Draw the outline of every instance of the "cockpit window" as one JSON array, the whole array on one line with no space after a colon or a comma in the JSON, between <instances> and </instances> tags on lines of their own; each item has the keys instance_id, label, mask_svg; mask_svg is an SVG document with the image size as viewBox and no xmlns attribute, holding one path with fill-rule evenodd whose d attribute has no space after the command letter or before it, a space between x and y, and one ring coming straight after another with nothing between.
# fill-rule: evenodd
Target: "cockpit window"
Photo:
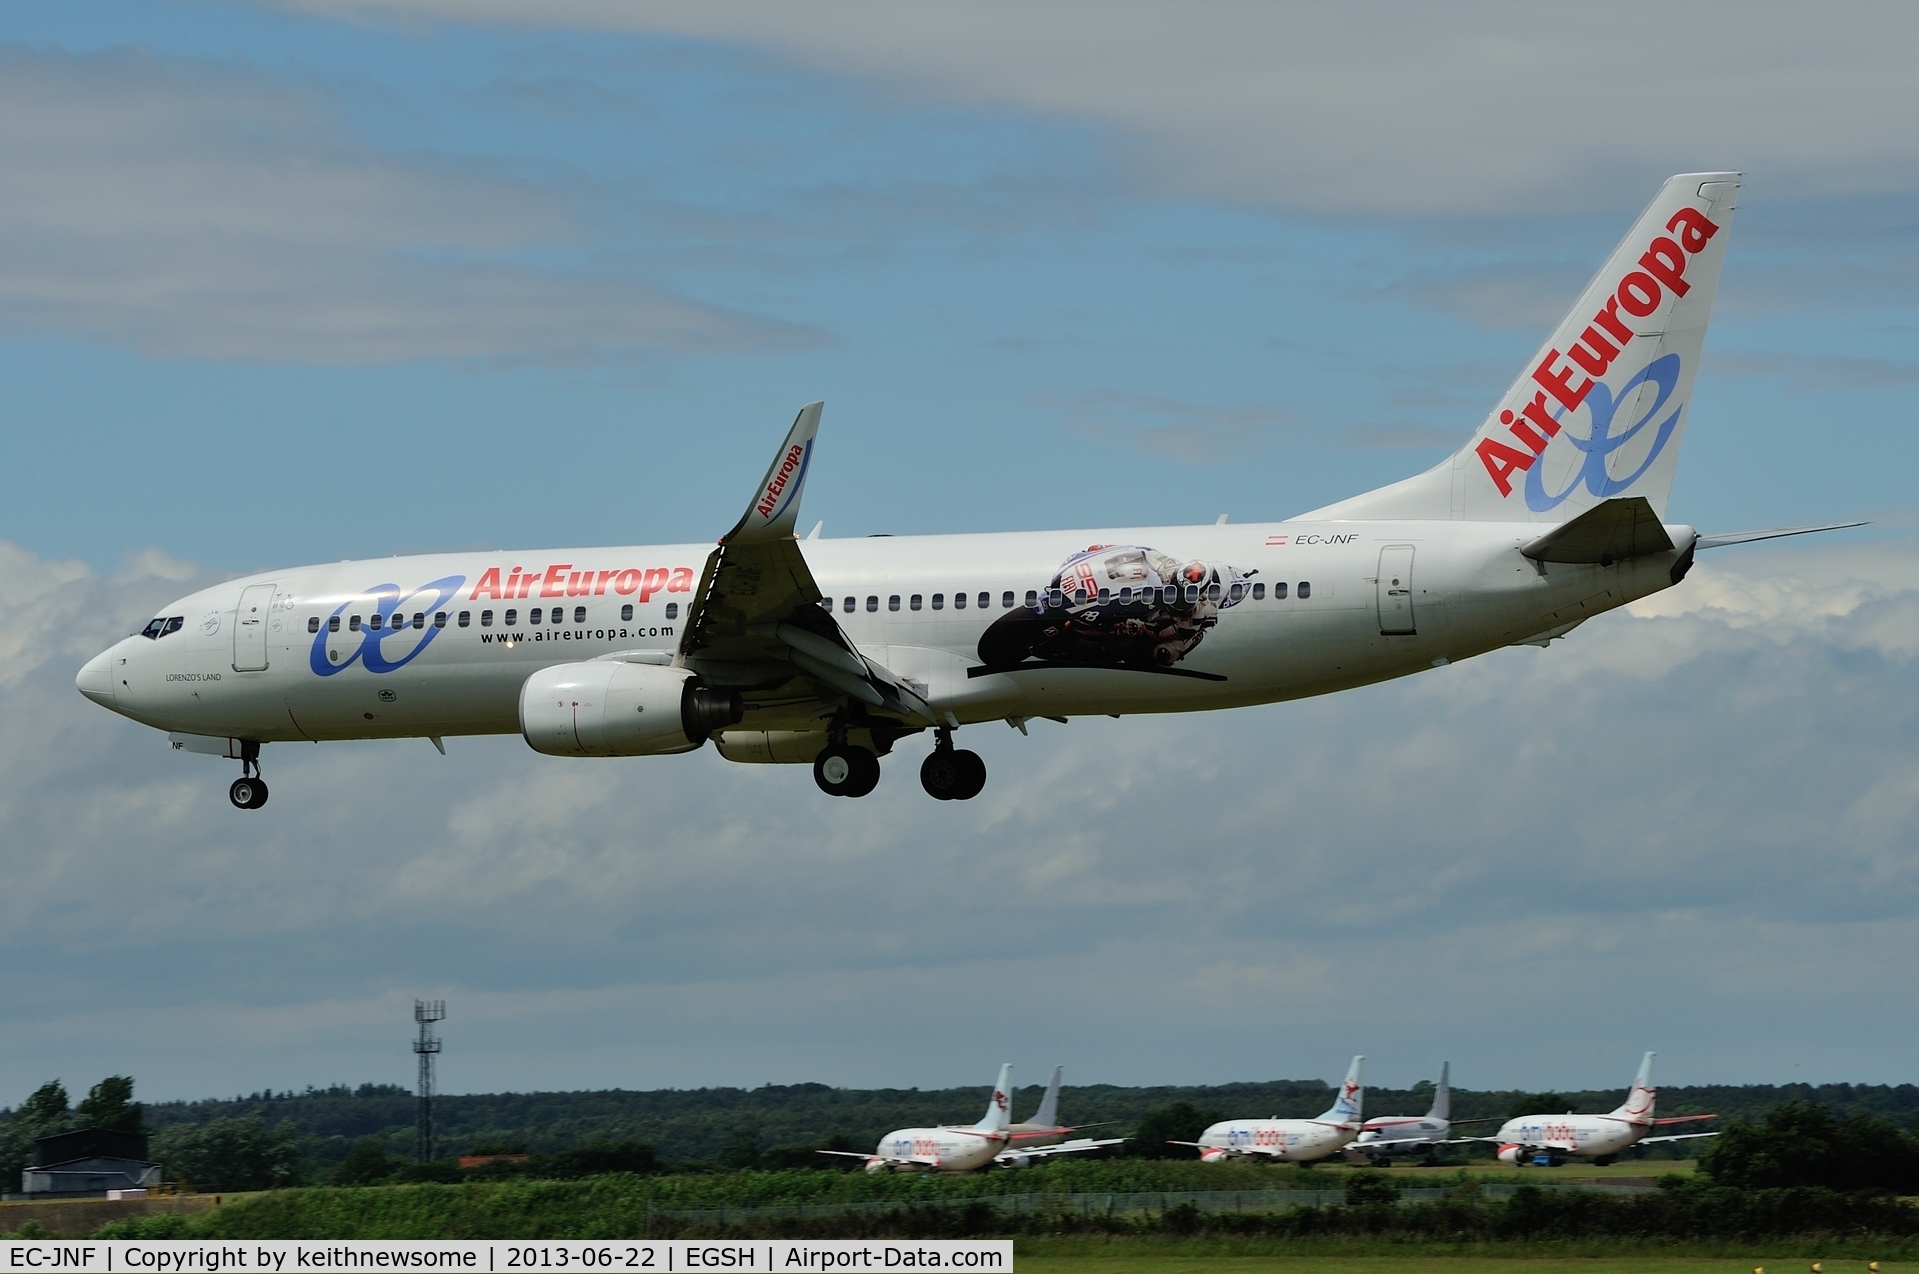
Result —
<instances>
[{"instance_id":1,"label":"cockpit window","mask_svg":"<svg viewBox=\"0 0 1919 1274\"><path fill-rule=\"evenodd\" d=\"M150 621L141 631L140 635L154 640L181 630L184 624L184 616L174 616L172 617L157 617Z\"/></svg>"}]
</instances>

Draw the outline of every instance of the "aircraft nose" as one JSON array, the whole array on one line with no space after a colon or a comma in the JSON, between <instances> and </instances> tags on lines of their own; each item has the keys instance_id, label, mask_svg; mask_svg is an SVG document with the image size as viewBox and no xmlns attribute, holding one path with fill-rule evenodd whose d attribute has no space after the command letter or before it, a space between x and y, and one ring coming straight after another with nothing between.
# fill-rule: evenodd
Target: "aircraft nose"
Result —
<instances>
[{"instance_id":1,"label":"aircraft nose","mask_svg":"<svg viewBox=\"0 0 1919 1274\"><path fill-rule=\"evenodd\" d=\"M75 682L77 690L87 698L104 707L114 708L114 682L112 674L112 649L100 653L86 663L76 676Z\"/></svg>"}]
</instances>

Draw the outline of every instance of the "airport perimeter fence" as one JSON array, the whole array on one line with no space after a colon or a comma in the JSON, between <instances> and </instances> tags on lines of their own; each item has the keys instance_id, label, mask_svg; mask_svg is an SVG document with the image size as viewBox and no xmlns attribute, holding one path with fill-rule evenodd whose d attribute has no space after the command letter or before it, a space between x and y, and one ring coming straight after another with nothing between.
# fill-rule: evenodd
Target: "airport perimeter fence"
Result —
<instances>
[{"instance_id":1,"label":"airport perimeter fence","mask_svg":"<svg viewBox=\"0 0 1919 1274\"><path fill-rule=\"evenodd\" d=\"M1158 1213L1188 1204L1202 1213L1267 1213L1344 1204L1343 1188L1171 1192L1024 1193L986 1196L950 1196L911 1200L891 1200L698 1209L649 1208L649 1217L695 1224L721 1224L766 1218L819 1218L858 1214L882 1214L911 1208L962 1209L985 1204L1003 1215L1072 1214L1083 1216ZM1532 1184L1538 1189L1583 1191L1608 1195L1636 1195L1658 1190L1652 1182L1604 1179L1583 1181L1542 1181ZM1437 1202L1461 1195L1458 1187L1402 1187L1395 1201L1402 1205ZM1471 1198L1506 1201L1520 1187L1515 1183L1480 1183Z\"/></svg>"}]
</instances>

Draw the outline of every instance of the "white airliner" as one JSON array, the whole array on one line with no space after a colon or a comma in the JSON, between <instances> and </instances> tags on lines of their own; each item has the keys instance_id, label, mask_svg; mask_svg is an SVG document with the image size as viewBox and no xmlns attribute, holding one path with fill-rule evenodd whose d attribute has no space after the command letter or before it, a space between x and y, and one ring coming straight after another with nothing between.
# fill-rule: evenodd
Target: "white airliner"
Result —
<instances>
[{"instance_id":1,"label":"white airliner","mask_svg":"<svg viewBox=\"0 0 1919 1274\"><path fill-rule=\"evenodd\" d=\"M1058 1106L1063 1067L1056 1065L1036 1111L1030 1120L1010 1124L1008 1147L994 1161L1002 1167L1027 1167L1039 1159L1055 1154L1089 1151L1123 1143L1124 1138L1075 1138L1072 1134L1082 1131L1081 1127L1060 1125L1058 1121Z\"/></svg>"},{"instance_id":2,"label":"white airliner","mask_svg":"<svg viewBox=\"0 0 1919 1274\"><path fill-rule=\"evenodd\" d=\"M1627 1099L1609 1115L1550 1114L1526 1115L1505 1122L1494 1137L1474 1139L1499 1142L1498 1159L1512 1165L1556 1166L1566 1158L1583 1158L1601 1166L1614 1162L1620 1152L1632 1146L1718 1136L1715 1132L1652 1136L1656 1128L1717 1118L1712 1114L1663 1118L1654 1118L1656 1091L1652 1084L1653 1051L1646 1053Z\"/></svg>"},{"instance_id":3,"label":"white airliner","mask_svg":"<svg viewBox=\"0 0 1919 1274\"><path fill-rule=\"evenodd\" d=\"M933 731L920 781L938 799L971 799L985 784L984 762L952 741L970 723L1219 709L1319 695L1423 671L1513 644L1544 645L1596 615L1679 583L1702 548L1830 527L1705 536L1663 518L1739 184L1733 172L1672 177L1460 452L1421 475L1279 522L836 540L794 534L822 407L803 408L743 515L719 543L477 552L342 562L249 575L181 598L78 672L78 690L98 704L168 733L174 748L240 760L230 800L245 809L266 803L258 756L266 742L411 737L520 732L536 751L570 758L689 752L711 741L733 762L810 763L824 792L861 797L878 783L880 760L904 736Z\"/></svg>"},{"instance_id":4,"label":"white airliner","mask_svg":"<svg viewBox=\"0 0 1919 1274\"><path fill-rule=\"evenodd\" d=\"M1344 1149L1343 1155L1349 1162L1380 1167L1389 1166L1395 1157L1423 1155L1444 1145L1459 1144L1451 1139L1449 1062L1443 1062L1432 1105L1424 1116L1383 1116L1366 1120L1358 1138ZM1464 1123L1494 1122L1490 1120L1469 1120Z\"/></svg>"},{"instance_id":5,"label":"white airliner","mask_svg":"<svg viewBox=\"0 0 1919 1274\"><path fill-rule=\"evenodd\" d=\"M855 1152L822 1150L817 1153L863 1158L867 1172L930 1170L952 1172L972 1171L1002 1160L1010 1166L1024 1166L1035 1158L1098 1148L1093 1144L1064 1143L1026 1147L1017 1152L1017 1165L1006 1157L1014 1136L1010 1115L1011 1063L1002 1066L984 1117L976 1125L898 1129L883 1136L871 1156Z\"/></svg>"},{"instance_id":6,"label":"white airliner","mask_svg":"<svg viewBox=\"0 0 1919 1274\"><path fill-rule=\"evenodd\" d=\"M1360 1081L1364 1056L1354 1056L1334 1104L1317 1119L1230 1120L1209 1126L1195 1143L1173 1143L1198 1146L1204 1163L1243 1158L1302 1163L1325 1158L1341 1151L1358 1137L1362 1130L1363 1088Z\"/></svg>"}]
</instances>

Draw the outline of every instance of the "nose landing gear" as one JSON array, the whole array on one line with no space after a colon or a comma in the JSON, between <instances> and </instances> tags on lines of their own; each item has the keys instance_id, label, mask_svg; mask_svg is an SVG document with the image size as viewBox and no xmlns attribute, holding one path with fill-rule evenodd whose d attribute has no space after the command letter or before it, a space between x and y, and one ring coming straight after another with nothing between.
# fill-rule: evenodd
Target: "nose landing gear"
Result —
<instances>
[{"instance_id":1,"label":"nose landing gear","mask_svg":"<svg viewBox=\"0 0 1919 1274\"><path fill-rule=\"evenodd\" d=\"M952 730L941 726L936 733L937 742L935 749L922 764L920 775L923 788L930 796L940 800L970 800L982 791L986 781L986 768L982 759L973 751L954 749L952 742Z\"/></svg>"},{"instance_id":2,"label":"nose landing gear","mask_svg":"<svg viewBox=\"0 0 1919 1274\"><path fill-rule=\"evenodd\" d=\"M259 809L265 805L269 794L267 786L261 778L258 761L260 745L254 741L243 741L241 756L244 771L242 777L234 781L229 790L230 801L237 809Z\"/></svg>"}]
</instances>

